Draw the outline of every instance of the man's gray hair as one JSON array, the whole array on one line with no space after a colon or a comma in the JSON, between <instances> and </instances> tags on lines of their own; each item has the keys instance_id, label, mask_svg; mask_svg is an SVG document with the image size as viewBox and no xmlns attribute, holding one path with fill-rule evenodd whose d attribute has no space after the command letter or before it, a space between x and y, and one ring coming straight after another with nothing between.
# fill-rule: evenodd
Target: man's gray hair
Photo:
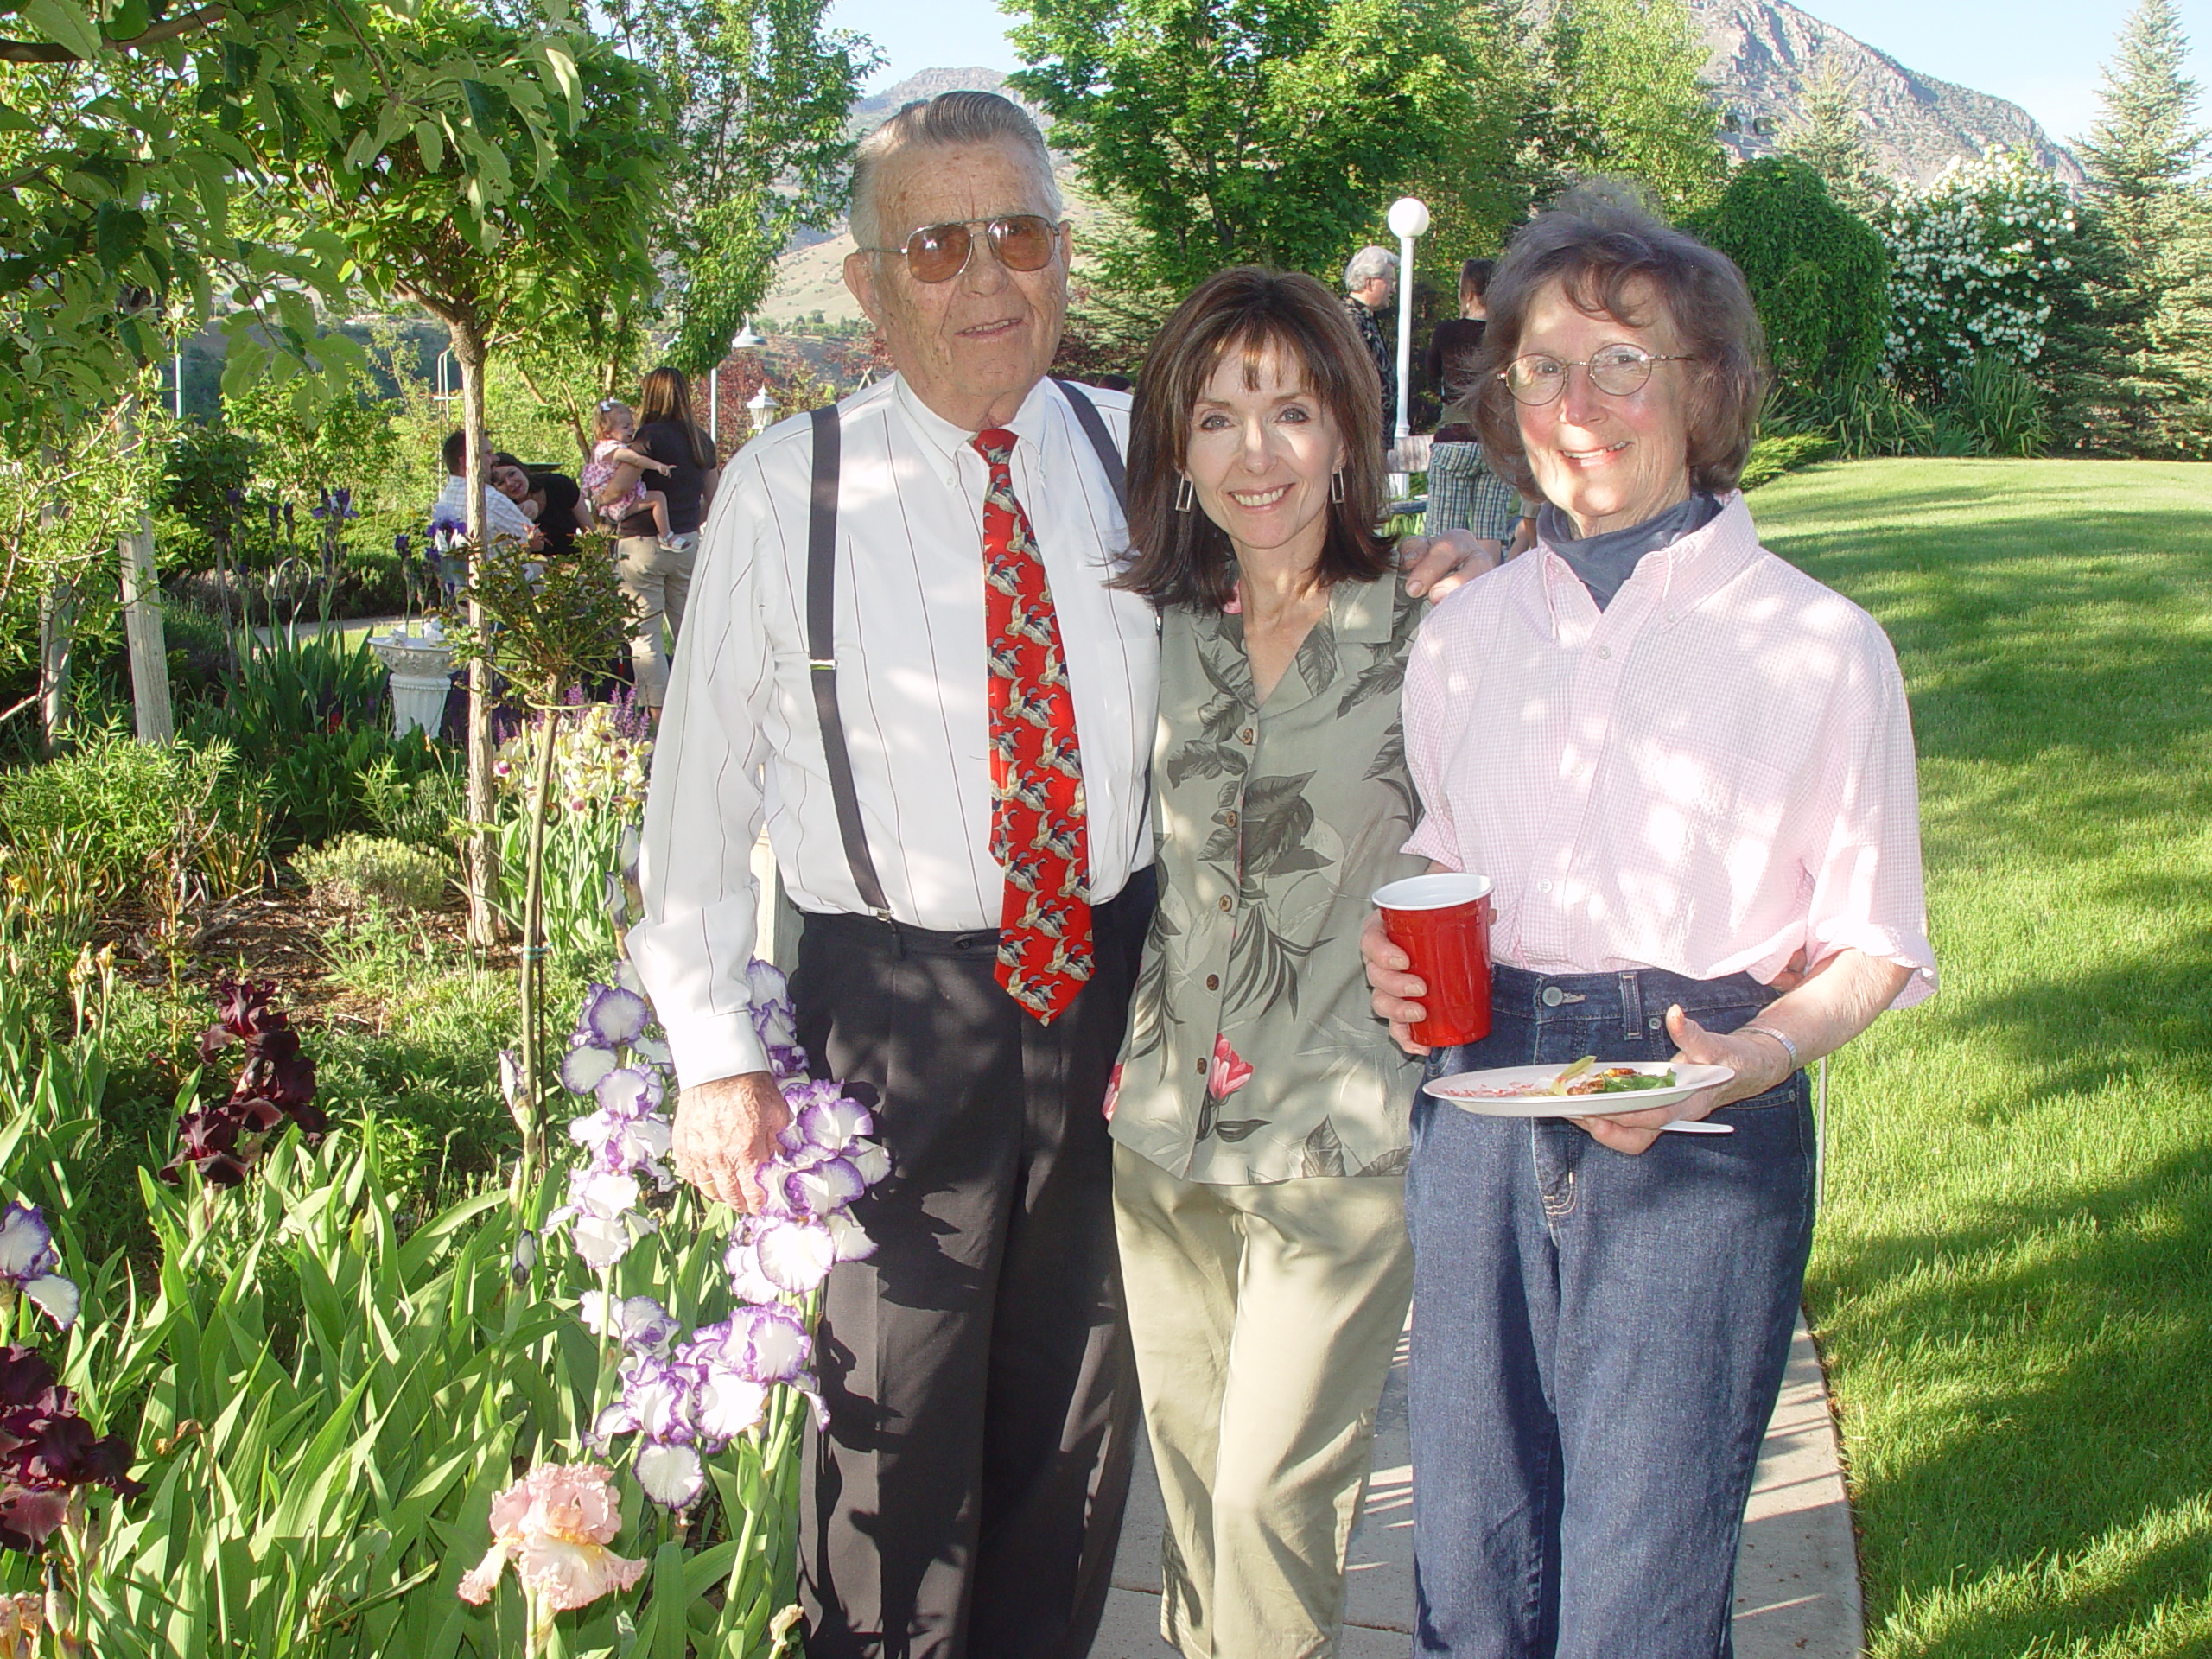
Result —
<instances>
[{"instance_id":1,"label":"man's gray hair","mask_svg":"<svg viewBox=\"0 0 2212 1659\"><path fill-rule=\"evenodd\" d=\"M1395 280L1400 263L1398 255L1385 247L1371 245L1359 250L1346 264L1342 276L1346 291L1356 293L1377 276Z\"/></svg>"},{"instance_id":2,"label":"man's gray hair","mask_svg":"<svg viewBox=\"0 0 2212 1659\"><path fill-rule=\"evenodd\" d=\"M885 246L876 199L879 171L888 159L912 145L943 147L1000 143L1020 151L1036 168L1050 218L1057 221L1064 210L1046 140L1033 120L1018 104L995 92L969 90L944 92L929 99L909 102L867 136L855 149L849 220L856 245L864 249ZM909 226L890 231L894 236L916 227Z\"/></svg>"}]
</instances>

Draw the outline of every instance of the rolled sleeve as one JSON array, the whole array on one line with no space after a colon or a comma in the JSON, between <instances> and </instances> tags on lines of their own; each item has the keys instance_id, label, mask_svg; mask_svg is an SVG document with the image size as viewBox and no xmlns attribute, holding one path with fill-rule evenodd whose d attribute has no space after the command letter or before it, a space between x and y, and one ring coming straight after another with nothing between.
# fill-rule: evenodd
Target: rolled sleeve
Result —
<instances>
[{"instance_id":1,"label":"rolled sleeve","mask_svg":"<svg viewBox=\"0 0 2212 1659\"><path fill-rule=\"evenodd\" d=\"M1937 982L1936 960L1928 931L1920 838L1915 748L1904 690L1894 652L1879 632L1872 629L1855 680L1840 702L1835 741L1834 806L1824 842L1808 849L1811 886L1806 916L1807 953L1815 962L1847 948L1910 968L1911 976L1891 1006L1906 1007L1934 994Z\"/></svg>"}]
</instances>

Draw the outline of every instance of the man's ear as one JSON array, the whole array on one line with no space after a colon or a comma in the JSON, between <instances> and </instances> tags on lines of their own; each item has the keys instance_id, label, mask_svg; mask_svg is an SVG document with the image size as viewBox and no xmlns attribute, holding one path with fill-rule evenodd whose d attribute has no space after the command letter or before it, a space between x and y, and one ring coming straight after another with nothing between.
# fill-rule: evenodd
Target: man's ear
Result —
<instances>
[{"instance_id":1,"label":"man's ear","mask_svg":"<svg viewBox=\"0 0 2212 1659\"><path fill-rule=\"evenodd\" d=\"M876 273L871 257L864 251L856 250L846 257L842 268L842 276L846 286L871 322L880 327L882 321L880 305L875 281Z\"/></svg>"}]
</instances>

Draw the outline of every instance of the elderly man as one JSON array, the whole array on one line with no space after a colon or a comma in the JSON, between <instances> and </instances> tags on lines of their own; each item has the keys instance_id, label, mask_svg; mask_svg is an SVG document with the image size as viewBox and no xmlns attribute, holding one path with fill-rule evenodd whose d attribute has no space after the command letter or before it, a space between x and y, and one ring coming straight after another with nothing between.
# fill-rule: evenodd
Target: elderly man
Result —
<instances>
[{"instance_id":1,"label":"elderly man","mask_svg":"<svg viewBox=\"0 0 2212 1659\"><path fill-rule=\"evenodd\" d=\"M877 1251L832 1273L817 1349L830 1422L808 1449L801 1574L810 1658L1081 1656L1102 1613L1129 1471L1135 1404L1117 1302L1104 1100L1154 894L1145 795L1156 703L1156 620L1142 599L1112 588L1127 539L1118 492L1129 400L1046 379L1064 322L1070 240L1041 135L1016 105L967 91L907 105L862 143L855 161L847 283L887 341L896 375L759 438L733 461L707 528L652 777L643 855L645 914L630 944L665 1024L682 1086L673 1148L679 1172L711 1194L746 1206L785 1111L751 1020L743 972L756 925L749 854L764 820L785 887L804 917L791 988L810 1065L874 1090L895 1173L856 1209Z\"/></svg>"},{"instance_id":2,"label":"elderly man","mask_svg":"<svg viewBox=\"0 0 2212 1659\"><path fill-rule=\"evenodd\" d=\"M1344 283L1347 294L1345 304L1377 369L1382 382L1382 423L1386 448L1395 440L1396 429L1397 377L1395 354L1377 319L1396 301L1400 257L1381 245L1368 245L1357 252L1344 267Z\"/></svg>"}]
</instances>

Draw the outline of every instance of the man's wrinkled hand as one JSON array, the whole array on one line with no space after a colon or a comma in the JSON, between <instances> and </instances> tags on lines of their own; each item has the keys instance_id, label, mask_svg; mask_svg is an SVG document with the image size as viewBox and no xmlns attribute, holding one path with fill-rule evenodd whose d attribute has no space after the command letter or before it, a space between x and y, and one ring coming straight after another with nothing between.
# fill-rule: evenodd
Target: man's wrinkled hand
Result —
<instances>
[{"instance_id":1,"label":"man's wrinkled hand","mask_svg":"<svg viewBox=\"0 0 2212 1659\"><path fill-rule=\"evenodd\" d=\"M759 1166L776 1153L778 1136L791 1118L780 1088L768 1071L741 1074L683 1088L678 1094L671 1147L677 1173L707 1196L752 1213L760 1211L766 1199L758 1176Z\"/></svg>"},{"instance_id":2,"label":"man's wrinkled hand","mask_svg":"<svg viewBox=\"0 0 2212 1659\"><path fill-rule=\"evenodd\" d=\"M1501 561L1498 543L1476 538L1470 531L1452 528L1433 537L1407 536L1397 544L1401 563L1408 570L1407 589L1411 595L1440 601L1466 582L1496 568Z\"/></svg>"}]
</instances>

